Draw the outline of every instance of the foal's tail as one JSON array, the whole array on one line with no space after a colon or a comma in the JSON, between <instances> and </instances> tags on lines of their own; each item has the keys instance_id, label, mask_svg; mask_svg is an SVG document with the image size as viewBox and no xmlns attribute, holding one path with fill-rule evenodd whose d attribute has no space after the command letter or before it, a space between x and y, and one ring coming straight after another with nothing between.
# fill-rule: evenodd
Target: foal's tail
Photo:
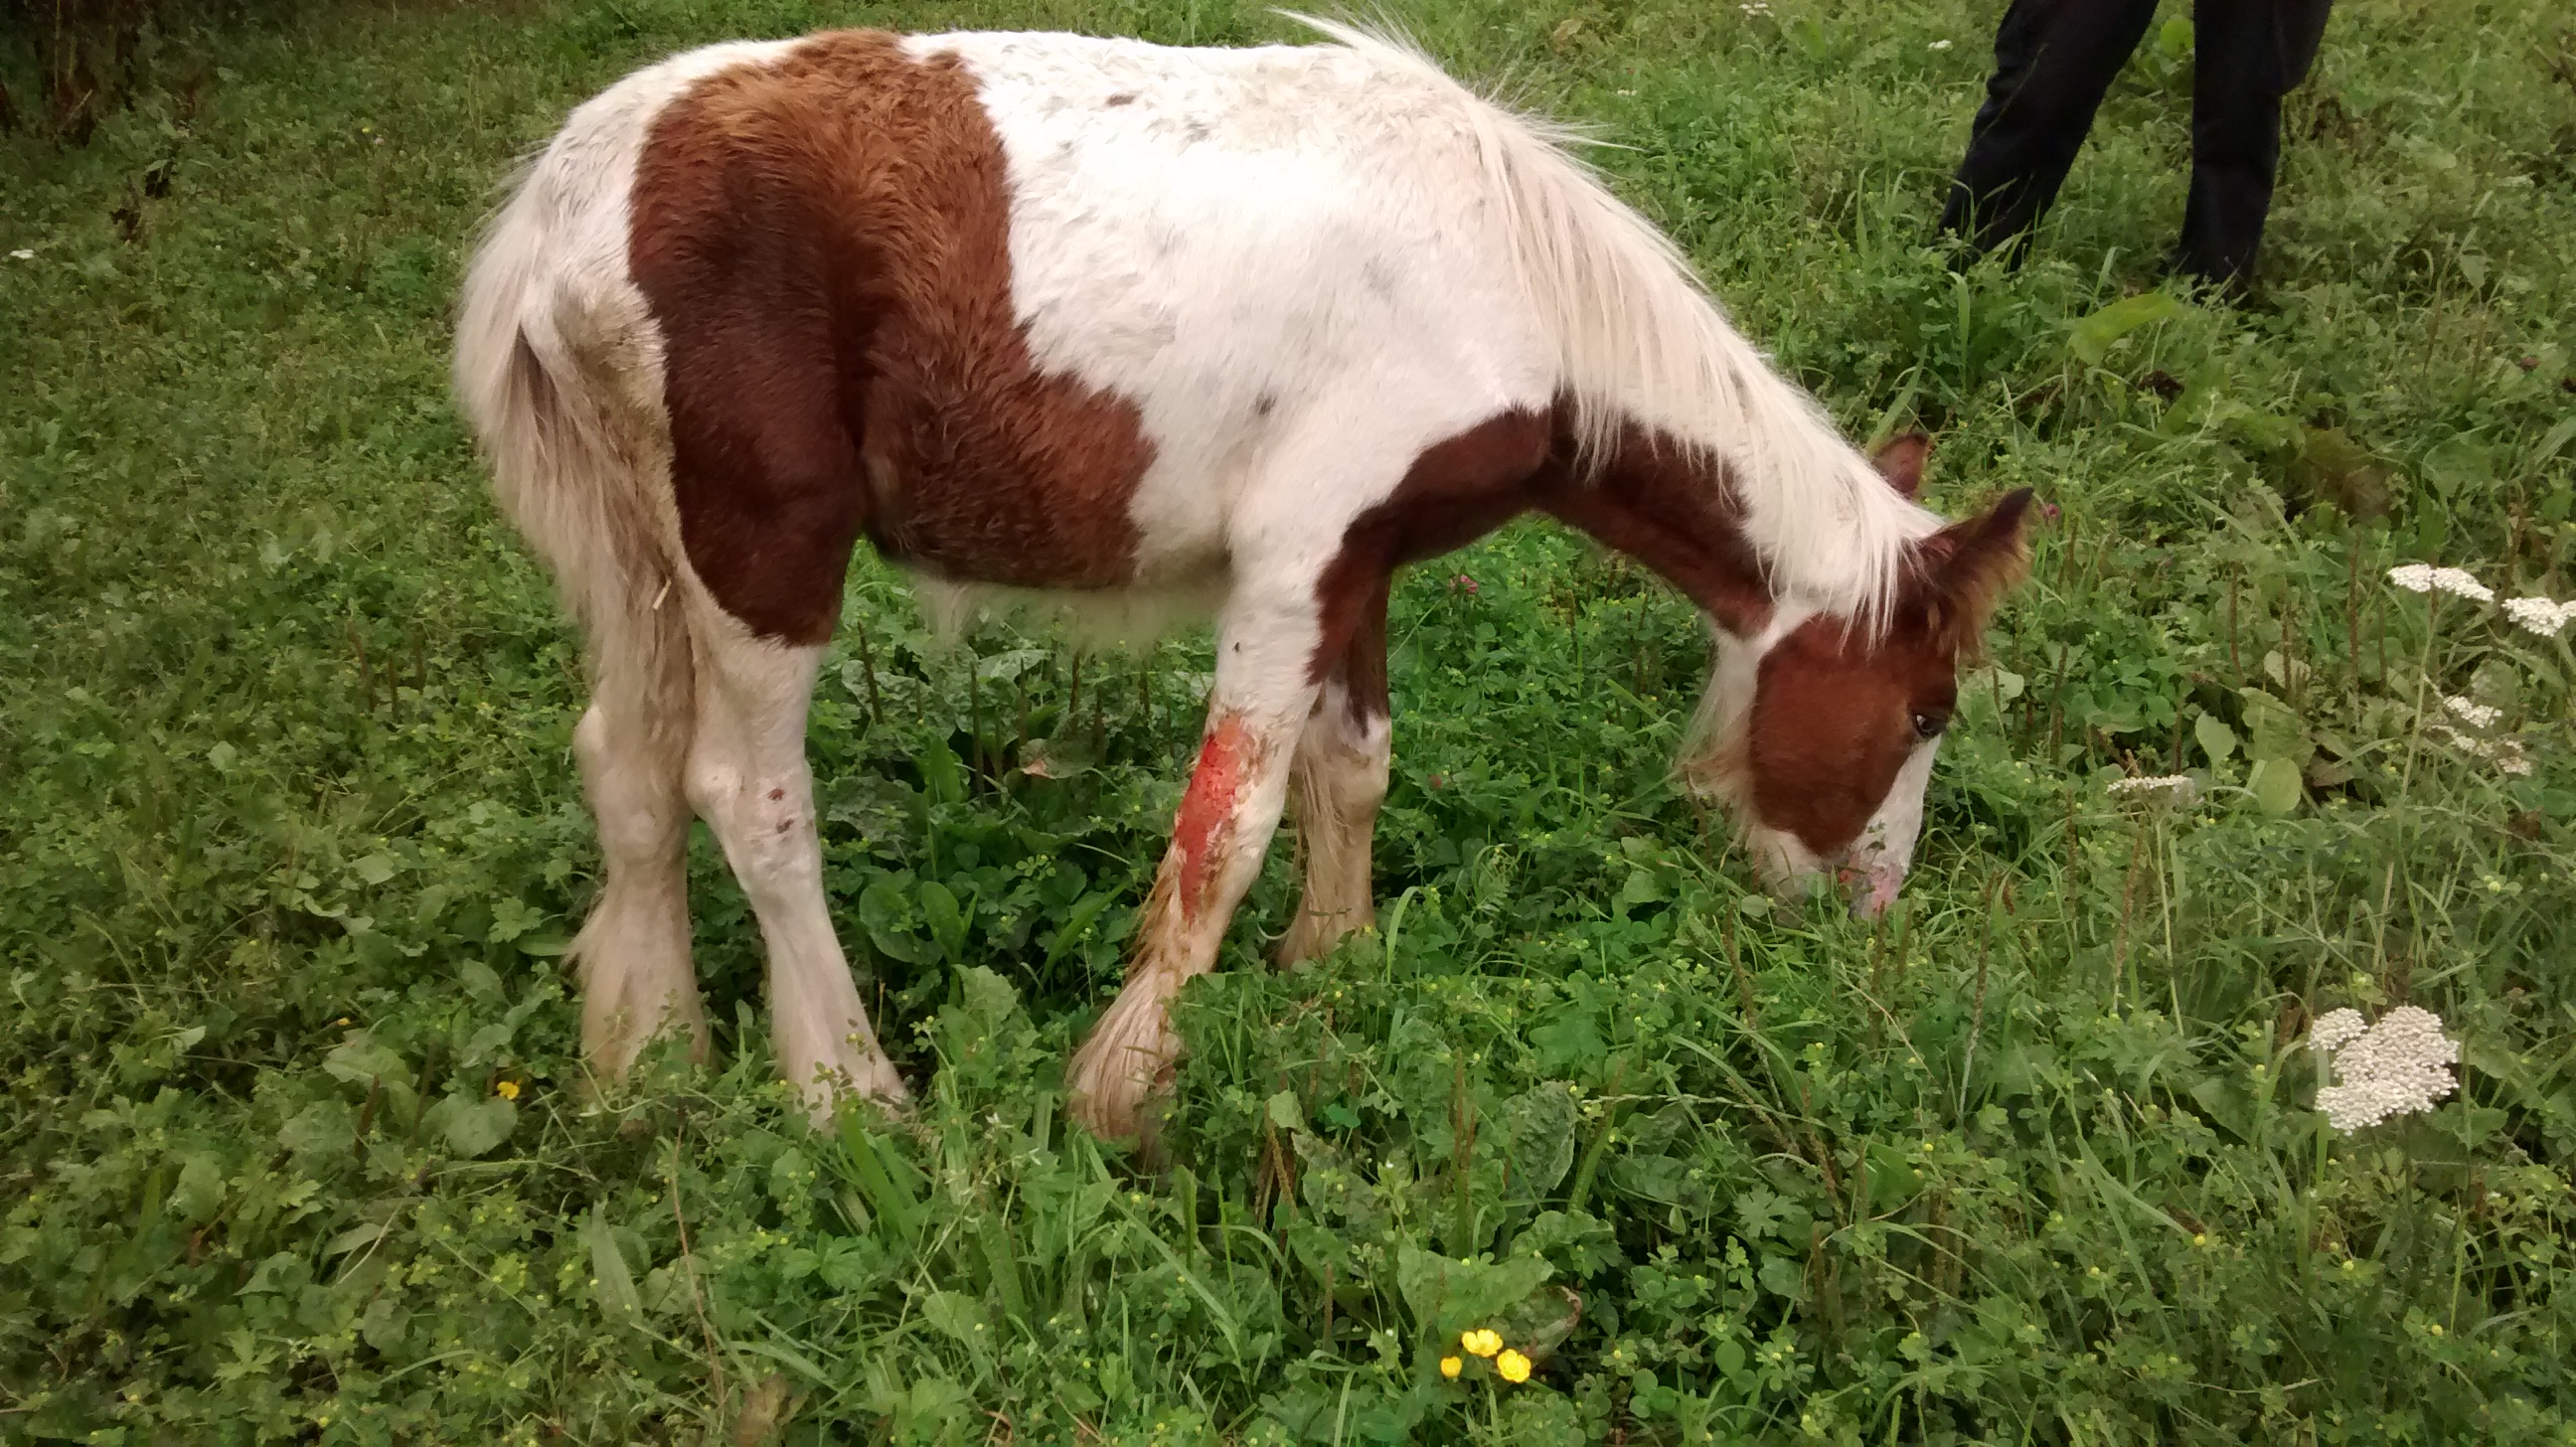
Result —
<instances>
[{"instance_id":1,"label":"foal's tail","mask_svg":"<svg viewBox=\"0 0 2576 1447\"><path fill-rule=\"evenodd\" d=\"M684 754L691 715L689 645L680 600L672 596L676 563L659 534L652 490L665 485L634 422L613 417L563 332L591 324L565 274L579 260L574 198L561 194L542 159L521 177L483 237L465 283L453 369L454 393L488 460L501 508L550 566L561 595L585 636L594 704L618 724L651 737L666 760Z\"/></svg>"}]
</instances>

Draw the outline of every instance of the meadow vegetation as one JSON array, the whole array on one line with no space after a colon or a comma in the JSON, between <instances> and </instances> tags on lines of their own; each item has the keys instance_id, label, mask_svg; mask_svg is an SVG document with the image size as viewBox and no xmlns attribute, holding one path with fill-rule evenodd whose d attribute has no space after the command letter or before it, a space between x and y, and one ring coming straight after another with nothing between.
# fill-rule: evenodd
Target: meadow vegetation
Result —
<instances>
[{"instance_id":1,"label":"meadow vegetation","mask_svg":"<svg viewBox=\"0 0 2576 1447\"><path fill-rule=\"evenodd\" d=\"M1395 605L1396 780L1376 850L1383 932L1292 973L1263 963L1293 897L1285 836L1214 977L1188 991L1169 1171L1148 1175L1063 1124L1060 1064L1112 988L1198 729L1205 636L1120 654L990 625L943 649L887 571L860 566L812 729L835 911L919 1110L812 1133L770 1074L754 925L701 830L692 865L715 1064L661 1060L627 1093L585 1091L563 951L598 869L569 754L578 654L540 573L497 517L444 389L450 309L466 244L512 159L625 69L690 42L835 25L1058 26L1213 44L1294 37L1291 24L1239 0L536 0L516 6L318 5L147 31L130 100L71 146L26 105L0 157L0 1442L2576 1442L2576 762L2567 647L2474 600L2389 586L2392 565L2464 566L2501 598L2576 592L2576 31L2543 0L2346 0L2291 115L2263 299L2234 309L2155 289L2181 207L2190 30L2166 23L2125 76L2028 266L1950 270L1927 236L1981 85L1994 1L1423 0L1407 20L1453 67L1602 131L1618 188L1678 236L1742 321L1861 438L1913 423L1938 432L1931 498L1954 514L2018 485L2048 504L2031 582L2003 609L1934 783L1928 837L1903 907L1878 924L1765 896L1668 769L1706 664L1702 622L1641 570L1534 523L1403 579ZM2312 1018L2418 1004L2461 1042L2460 1090L2436 1109L2338 1135L2316 1111ZM1522 1384L1459 1342L1488 1328L1530 1368ZM25 39L0 39L0 74L34 95ZM2115 779L2178 774L2193 789L2113 792Z\"/></svg>"}]
</instances>

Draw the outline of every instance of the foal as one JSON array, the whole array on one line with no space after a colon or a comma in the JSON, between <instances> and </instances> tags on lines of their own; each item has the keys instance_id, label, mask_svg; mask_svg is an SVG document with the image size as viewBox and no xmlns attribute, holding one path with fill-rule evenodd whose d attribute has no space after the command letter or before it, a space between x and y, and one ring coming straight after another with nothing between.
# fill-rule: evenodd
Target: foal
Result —
<instances>
[{"instance_id":1,"label":"foal","mask_svg":"<svg viewBox=\"0 0 2576 1447\"><path fill-rule=\"evenodd\" d=\"M1208 968L1292 794L1305 847L1304 901L1283 953L1308 957L1372 920L1369 851L1390 752L1385 620L1390 574L1537 509L1643 561L1707 612L1718 654L1686 776L1731 805L1754 856L1775 883L1832 870L1875 910L1907 870L1936 742L1955 699L1954 661L2021 564L2023 494L1951 528L1912 502L1925 448L1913 438L1870 465L1721 318L1670 244L1569 158L1550 130L1481 101L1415 52L1331 25L1332 45L1197 51L1052 34L832 35L695 50L632 75L576 111L492 223L467 280L454 377L508 512L549 562L587 637L593 697L574 739L605 857L605 886L578 938L585 1049L613 1077L666 1022L705 1036L689 952L683 842L692 811L709 822L761 923L780 1064L820 1116L841 1088L898 1104L906 1091L872 1033L827 912L802 730L857 538L933 585L1209 601L1219 654L1202 747L1135 941L1128 981L1069 1068L1073 1113L1104 1136L1127 1136L1174 1060L1169 1001Z\"/></svg>"}]
</instances>

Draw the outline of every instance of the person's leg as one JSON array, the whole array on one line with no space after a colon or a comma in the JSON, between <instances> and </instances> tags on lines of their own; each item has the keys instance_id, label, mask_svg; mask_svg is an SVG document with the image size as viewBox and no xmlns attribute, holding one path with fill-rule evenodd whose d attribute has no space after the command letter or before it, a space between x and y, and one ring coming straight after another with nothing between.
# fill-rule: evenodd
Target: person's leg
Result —
<instances>
[{"instance_id":1,"label":"person's leg","mask_svg":"<svg viewBox=\"0 0 2576 1447\"><path fill-rule=\"evenodd\" d=\"M1978 252L1990 251L2022 238L2048 209L2082 144L2102 97L2142 37L2155 11L2154 0L2014 0L1996 34L1996 67L1939 224L1943 233L1965 237Z\"/></svg>"},{"instance_id":2,"label":"person's leg","mask_svg":"<svg viewBox=\"0 0 2576 1447\"><path fill-rule=\"evenodd\" d=\"M2176 264L2177 270L2229 289L2241 289L2252 280L2278 167L2281 99L2304 78L2318 48L2330 0L2220 0L2195 6L2194 165Z\"/></svg>"}]
</instances>

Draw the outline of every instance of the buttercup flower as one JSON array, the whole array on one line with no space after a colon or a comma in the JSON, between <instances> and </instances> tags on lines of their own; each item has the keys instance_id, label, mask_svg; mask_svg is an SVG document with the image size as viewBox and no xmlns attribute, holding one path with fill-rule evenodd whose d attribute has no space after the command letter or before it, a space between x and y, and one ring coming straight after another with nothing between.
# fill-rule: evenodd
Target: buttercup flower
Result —
<instances>
[{"instance_id":1,"label":"buttercup flower","mask_svg":"<svg viewBox=\"0 0 2576 1447\"><path fill-rule=\"evenodd\" d=\"M1515 1383L1525 1382L1530 1375L1532 1365L1529 1358L1515 1349L1504 1349L1496 1359L1496 1367L1500 1375L1507 1381Z\"/></svg>"},{"instance_id":2,"label":"buttercup flower","mask_svg":"<svg viewBox=\"0 0 2576 1447\"><path fill-rule=\"evenodd\" d=\"M497 1084L496 1093L505 1100L515 1101L521 1093L521 1088L517 1082L513 1080L504 1079Z\"/></svg>"},{"instance_id":3,"label":"buttercup flower","mask_svg":"<svg viewBox=\"0 0 2576 1447\"><path fill-rule=\"evenodd\" d=\"M1461 1345L1468 1354L1483 1358L1490 1358L1503 1349L1502 1339L1498 1333L1490 1329L1473 1329L1462 1334Z\"/></svg>"},{"instance_id":4,"label":"buttercup flower","mask_svg":"<svg viewBox=\"0 0 2576 1447\"><path fill-rule=\"evenodd\" d=\"M1463 1359L1451 1354L1440 1359L1439 1367L1442 1377L1455 1380L1460 1374L1463 1368Z\"/></svg>"},{"instance_id":5,"label":"buttercup flower","mask_svg":"<svg viewBox=\"0 0 2576 1447\"><path fill-rule=\"evenodd\" d=\"M2544 597L2522 597L2508 600L2502 604L2503 611L2519 626L2531 633L2546 638L2553 638L2572 621L2576 621L2576 602L2557 602Z\"/></svg>"},{"instance_id":6,"label":"buttercup flower","mask_svg":"<svg viewBox=\"0 0 2576 1447\"><path fill-rule=\"evenodd\" d=\"M2355 1010L2339 1009L2319 1018L2311 1029L2310 1043L2326 1056L2334 1083L2319 1088L2315 1103L2334 1130L2350 1133L2399 1115L2425 1111L2457 1089L2450 1067L2459 1060L2459 1044L2443 1036L2441 1018L2419 1007L2401 1006L2366 1028Z\"/></svg>"}]
</instances>

